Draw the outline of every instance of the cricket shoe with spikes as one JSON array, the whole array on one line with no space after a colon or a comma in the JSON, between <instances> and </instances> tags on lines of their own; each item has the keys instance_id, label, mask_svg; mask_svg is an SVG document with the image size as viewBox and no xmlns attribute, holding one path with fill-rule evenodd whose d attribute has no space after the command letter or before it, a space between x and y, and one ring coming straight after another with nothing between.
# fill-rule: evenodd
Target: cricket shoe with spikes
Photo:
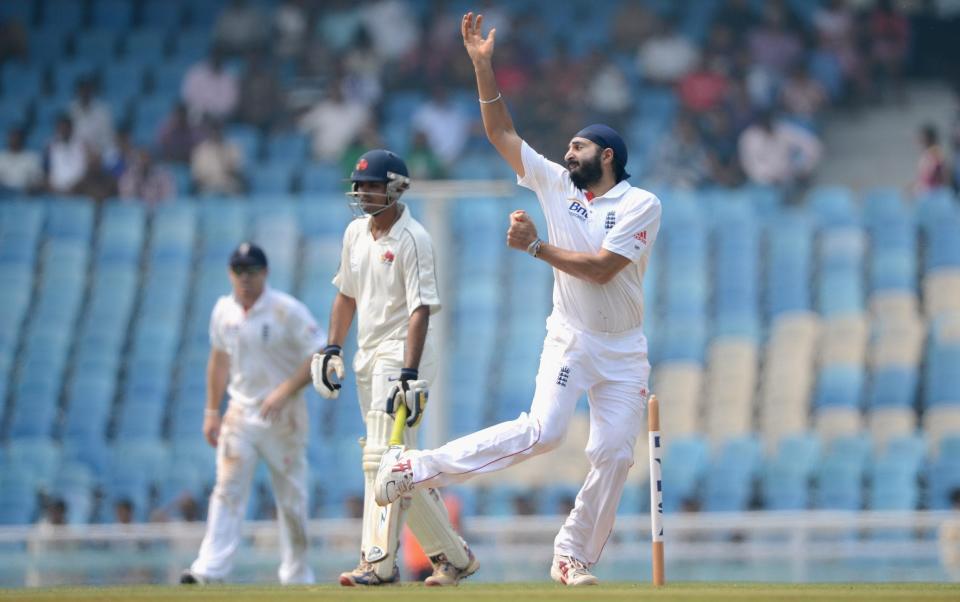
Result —
<instances>
[{"instance_id":1,"label":"cricket shoe with spikes","mask_svg":"<svg viewBox=\"0 0 960 602\"><path fill-rule=\"evenodd\" d=\"M357 567L353 570L341 573L339 580L340 585L345 587L362 586L372 586L389 585L399 583L399 568L394 564L393 571L389 578L383 578L377 575L373 564L367 561L362 553L361 558Z\"/></svg>"},{"instance_id":2,"label":"cricket shoe with spikes","mask_svg":"<svg viewBox=\"0 0 960 602\"><path fill-rule=\"evenodd\" d=\"M569 586L576 586L599 585L599 580L589 570L586 564L570 556L562 555L555 555L552 564L550 572L552 579L562 584Z\"/></svg>"},{"instance_id":3,"label":"cricket shoe with spikes","mask_svg":"<svg viewBox=\"0 0 960 602\"><path fill-rule=\"evenodd\" d=\"M468 546L464 543L468 558L468 563L466 567L462 568L455 567L447 558L445 554L439 554L430 558L434 570L433 574L425 579L424 584L427 586L454 586L458 585L460 581L474 574L479 568L480 564Z\"/></svg>"},{"instance_id":4,"label":"cricket shoe with spikes","mask_svg":"<svg viewBox=\"0 0 960 602\"><path fill-rule=\"evenodd\" d=\"M381 458L374 485L374 495L376 503L383 508L414 489L413 474L410 451L404 451L400 446L395 446L388 449Z\"/></svg>"},{"instance_id":5,"label":"cricket shoe with spikes","mask_svg":"<svg viewBox=\"0 0 960 602\"><path fill-rule=\"evenodd\" d=\"M219 584L223 583L223 579L212 579L198 573L193 572L190 568L184 570L181 574L179 582L184 585L196 585Z\"/></svg>"}]
</instances>

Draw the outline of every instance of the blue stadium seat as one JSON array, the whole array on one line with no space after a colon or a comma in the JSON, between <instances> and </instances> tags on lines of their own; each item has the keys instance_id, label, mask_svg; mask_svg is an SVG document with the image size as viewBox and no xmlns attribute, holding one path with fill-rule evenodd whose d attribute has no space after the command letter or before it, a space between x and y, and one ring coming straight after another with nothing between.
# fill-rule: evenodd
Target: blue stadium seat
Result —
<instances>
[{"instance_id":1,"label":"blue stadium seat","mask_svg":"<svg viewBox=\"0 0 960 602\"><path fill-rule=\"evenodd\" d=\"M92 61L98 64L106 64L116 56L119 36L116 31L105 29L89 29L77 34L74 42L76 55L88 61Z\"/></svg>"},{"instance_id":2,"label":"blue stadium seat","mask_svg":"<svg viewBox=\"0 0 960 602\"><path fill-rule=\"evenodd\" d=\"M808 195L807 202L820 228L830 229L839 227L854 226L860 222L859 208L855 204L851 191L846 188L821 186L811 191Z\"/></svg>"},{"instance_id":3,"label":"blue stadium seat","mask_svg":"<svg viewBox=\"0 0 960 602\"><path fill-rule=\"evenodd\" d=\"M955 214L951 216L945 216L927 228L927 247L925 255L924 268L925 272L943 268L960 268L960 238L956 234L960 229L960 216Z\"/></svg>"},{"instance_id":4,"label":"blue stadium seat","mask_svg":"<svg viewBox=\"0 0 960 602\"><path fill-rule=\"evenodd\" d=\"M68 38L61 29L55 27L31 28L28 43L30 60L36 65L43 65L55 62L62 59ZM35 66L33 68L42 74L42 70Z\"/></svg>"},{"instance_id":5,"label":"blue stadium seat","mask_svg":"<svg viewBox=\"0 0 960 602\"><path fill-rule=\"evenodd\" d=\"M299 165L307 159L309 148L309 139L304 135L297 133L285 133L283 134L274 134L267 139L266 146L266 155L269 160L274 161L285 162L293 166Z\"/></svg>"},{"instance_id":6,"label":"blue stadium seat","mask_svg":"<svg viewBox=\"0 0 960 602\"><path fill-rule=\"evenodd\" d=\"M912 407L916 396L918 380L918 373L914 367L889 366L882 368L873 374L868 395L868 407L872 409L880 407Z\"/></svg>"},{"instance_id":7,"label":"blue stadium seat","mask_svg":"<svg viewBox=\"0 0 960 602\"><path fill-rule=\"evenodd\" d=\"M166 55L167 41L166 32L162 29L142 29L130 32L126 35L124 46L125 50L124 54L128 63L138 64L142 67L149 65L156 65L162 63Z\"/></svg>"},{"instance_id":8,"label":"blue stadium seat","mask_svg":"<svg viewBox=\"0 0 960 602\"><path fill-rule=\"evenodd\" d=\"M29 471L37 485L44 488L49 488L55 482L55 476L61 460L61 450L58 444L51 439L43 437L21 439L12 439L7 445L7 461Z\"/></svg>"},{"instance_id":9,"label":"blue stadium seat","mask_svg":"<svg viewBox=\"0 0 960 602\"><path fill-rule=\"evenodd\" d=\"M35 486L32 476L22 469L15 469L9 466L4 467L0 466L0 525L22 525L29 524L34 517L37 500Z\"/></svg>"},{"instance_id":10,"label":"blue stadium seat","mask_svg":"<svg viewBox=\"0 0 960 602\"><path fill-rule=\"evenodd\" d=\"M174 31L182 25L185 17L184 4L183 0L145 0L142 9L142 21L145 27L149 27L161 29L165 31Z\"/></svg>"},{"instance_id":11,"label":"blue stadium seat","mask_svg":"<svg viewBox=\"0 0 960 602\"><path fill-rule=\"evenodd\" d=\"M198 28L179 29L174 40L174 48L173 57L181 61L190 60L195 61L200 60L206 57L211 46L212 37L208 29Z\"/></svg>"},{"instance_id":12,"label":"blue stadium seat","mask_svg":"<svg viewBox=\"0 0 960 602\"><path fill-rule=\"evenodd\" d=\"M37 64L26 64L10 61L6 61L0 68L0 88L2 88L5 100L21 102L20 118L25 118L23 111L23 103L31 102L43 92L43 80L44 70ZM56 48L55 42L52 47Z\"/></svg>"},{"instance_id":13,"label":"blue stadium seat","mask_svg":"<svg viewBox=\"0 0 960 602\"><path fill-rule=\"evenodd\" d=\"M664 512L676 512L681 506L683 501L697 498L699 482L707 467L707 449L706 442L698 437L671 440L666 448L663 459L663 481L670 483L670 487L665 487L663 493Z\"/></svg>"},{"instance_id":14,"label":"blue stadium seat","mask_svg":"<svg viewBox=\"0 0 960 602\"><path fill-rule=\"evenodd\" d=\"M92 6L92 11L91 20L94 27L110 29L117 31L125 30L133 24L133 20L135 4L125 0L94 0Z\"/></svg>"},{"instance_id":15,"label":"blue stadium seat","mask_svg":"<svg viewBox=\"0 0 960 602\"><path fill-rule=\"evenodd\" d=\"M929 408L939 404L960 402L960 371L956 370L960 363L960 345L936 345L929 351L924 385L924 407Z\"/></svg>"},{"instance_id":16,"label":"blue stadium seat","mask_svg":"<svg viewBox=\"0 0 960 602\"><path fill-rule=\"evenodd\" d=\"M49 203L49 218L47 224L47 234L52 237L72 240L76 240L82 243L88 243L91 237L94 215L94 208L93 203L90 199L81 198L65 200L54 200Z\"/></svg>"},{"instance_id":17,"label":"blue stadium seat","mask_svg":"<svg viewBox=\"0 0 960 602\"><path fill-rule=\"evenodd\" d=\"M920 498L918 481L919 475L917 467L907 460L891 455L874 462L869 471L869 486L867 492L867 508L875 510L916 510Z\"/></svg>"},{"instance_id":18,"label":"blue stadium seat","mask_svg":"<svg viewBox=\"0 0 960 602\"><path fill-rule=\"evenodd\" d=\"M770 463L764 467L760 484L760 489L764 510L806 510L809 506L809 476L799 469L797 465L778 460Z\"/></svg>"},{"instance_id":19,"label":"blue stadium seat","mask_svg":"<svg viewBox=\"0 0 960 602\"><path fill-rule=\"evenodd\" d=\"M44 6L42 23L45 27L59 29L61 33L79 29L84 25L85 17L85 3L72 0L47 0Z\"/></svg>"},{"instance_id":20,"label":"blue stadium seat","mask_svg":"<svg viewBox=\"0 0 960 602\"><path fill-rule=\"evenodd\" d=\"M862 465L851 462L835 460L825 460L818 471L815 501L815 507L819 509L848 510L859 510L863 507L862 492L862 480L863 476Z\"/></svg>"},{"instance_id":21,"label":"blue stadium seat","mask_svg":"<svg viewBox=\"0 0 960 602\"><path fill-rule=\"evenodd\" d=\"M302 171L301 185L302 193L307 194L345 192L348 188L344 180L345 176L342 172L339 165L331 163L311 162L304 167Z\"/></svg>"},{"instance_id":22,"label":"blue stadium seat","mask_svg":"<svg viewBox=\"0 0 960 602\"><path fill-rule=\"evenodd\" d=\"M250 175L250 192L254 194L266 195L273 194L286 194L290 192L293 180L295 168L284 160L260 163Z\"/></svg>"},{"instance_id":23,"label":"blue stadium seat","mask_svg":"<svg viewBox=\"0 0 960 602\"><path fill-rule=\"evenodd\" d=\"M73 525L91 523L94 504L94 478L90 467L81 463L70 461L64 461L59 468L51 493L52 496L61 498L66 503L67 513L67 523Z\"/></svg>"}]
</instances>

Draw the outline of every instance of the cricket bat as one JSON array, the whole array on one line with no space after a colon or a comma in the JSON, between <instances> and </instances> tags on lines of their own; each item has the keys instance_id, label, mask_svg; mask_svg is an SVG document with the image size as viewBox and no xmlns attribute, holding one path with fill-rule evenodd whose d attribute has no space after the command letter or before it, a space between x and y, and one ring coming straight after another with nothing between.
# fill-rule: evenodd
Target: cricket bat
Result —
<instances>
[{"instance_id":1,"label":"cricket bat","mask_svg":"<svg viewBox=\"0 0 960 602\"><path fill-rule=\"evenodd\" d=\"M373 563L381 562L390 556L390 550L395 550L398 543L400 529L403 523L404 497L395 502L379 509L378 518L371 539L370 546L366 553L366 561ZM389 442L389 447L381 459L381 467L384 462L394 463L405 448L403 444L403 431L406 424L408 410L405 403L400 402L397 409Z\"/></svg>"}]
</instances>

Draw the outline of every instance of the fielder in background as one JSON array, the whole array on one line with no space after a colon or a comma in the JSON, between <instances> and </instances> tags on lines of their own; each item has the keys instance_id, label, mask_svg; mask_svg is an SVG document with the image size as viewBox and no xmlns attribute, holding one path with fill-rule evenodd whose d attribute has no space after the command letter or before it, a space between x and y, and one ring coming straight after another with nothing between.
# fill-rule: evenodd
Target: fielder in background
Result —
<instances>
[{"instance_id":1,"label":"fielder in background","mask_svg":"<svg viewBox=\"0 0 960 602\"><path fill-rule=\"evenodd\" d=\"M441 310L432 241L428 233L399 199L411 182L403 159L388 150L371 150L360 157L352 174L351 206L356 217L344 232L340 267L333 281L338 290L331 312L328 343L322 354L313 356L313 386L324 398L337 398L344 373L342 348L352 321L357 315L358 350L353 362L361 414L366 422L366 436L361 439L365 485L360 561L355 569L340 575L341 586L380 585L398 581L397 553L399 534L404 518L433 565L433 574L424 580L427 586L455 585L480 567L472 552L452 527L444 503L435 489L422 488L386 510L378 507L373 496L373 481L382 456L388 447L396 404L403 402L409 409L404 444L414 447L428 387L438 368L429 316Z\"/></svg>"},{"instance_id":2,"label":"fielder in background","mask_svg":"<svg viewBox=\"0 0 960 602\"><path fill-rule=\"evenodd\" d=\"M207 526L197 559L181 576L181 584L220 582L228 575L241 539L241 528L257 463L262 457L269 470L277 508L280 533L281 562L278 573L281 584L313 584L314 574L307 561L307 466L306 455L308 428L306 402L300 390L310 382L310 365L313 354L323 346L324 336L307 307L291 296L267 287L268 264L263 250L250 243L243 243L231 254L228 271L234 294L221 297L213 309L210 326L211 349L207 370L207 398L203 428L204 438L217 449L217 480L210 499ZM221 423L220 405L225 388L230 402Z\"/></svg>"},{"instance_id":3,"label":"fielder in background","mask_svg":"<svg viewBox=\"0 0 960 602\"><path fill-rule=\"evenodd\" d=\"M526 144L516 133L505 102L497 87L492 66L495 29L485 39L481 33L482 18L469 13L462 20L462 37L475 69L485 130L491 143L517 173L519 184L535 191L546 218L550 243L540 239L532 221L522 212L513 212L506 243L554 267L553 311L550 315L531 409L513 421L502 423L453 441L435 450L403 452L393 464L385 457L374 484L378 503L385 506L410 491L459 483L477 474L499 470L557 447L563 439L578 399L587 392L590 410L590 433L586 451L591 467L570 513L555 540L551 578L567 585L593 585L599 581L590 572L611 533L628 470L632 467L635 439L643 430L649 370L643 324L642 280L660 222L661 204L654 194L631 186L626 179L627 149L616 131L604 125L589 125L570 139L563 166L549 161Z\"/></svg>"}]
</instances>

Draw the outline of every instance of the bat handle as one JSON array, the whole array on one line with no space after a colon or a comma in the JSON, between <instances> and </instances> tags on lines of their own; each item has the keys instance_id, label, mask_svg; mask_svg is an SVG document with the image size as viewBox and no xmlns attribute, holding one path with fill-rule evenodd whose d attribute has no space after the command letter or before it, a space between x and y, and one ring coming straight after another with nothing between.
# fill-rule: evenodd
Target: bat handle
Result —
<instances>
[{"instance_id":1,"label":"bat handle","mask_svg":"<svg viewBox=\"0 0 960 602\"><path fill-rule=\"evenodd\" d=\"M390 445L403 445L403 430L406 425L408 410L405 403L400 403L397 408L390 440Z\"/></svg>"}]
</instances>

